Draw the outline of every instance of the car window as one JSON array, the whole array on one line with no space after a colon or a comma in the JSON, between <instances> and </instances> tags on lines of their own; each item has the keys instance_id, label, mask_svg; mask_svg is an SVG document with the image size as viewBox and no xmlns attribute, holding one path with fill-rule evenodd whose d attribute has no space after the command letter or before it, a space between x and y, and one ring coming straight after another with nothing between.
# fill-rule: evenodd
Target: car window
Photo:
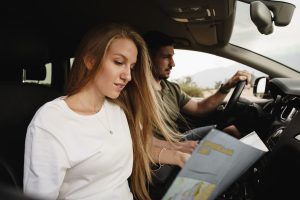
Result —
<instances>
[{"instance_id":1,"label":"car window","mask_svg":"<svg viewBox=\"0 0 300 200\"><path fill-rule=\"evenodd\" d=\"M26 76L27 72L26 69L23 69L23 83L35 83L43 85L47 85L49 86L51 85L52 75L52 63L47 63L46 65L45 63L46 72L46 76L44 80L36 80L28 78L28 76Z\"/></svg>"},{"instance_id":2,"label":"car window","mask_svg":"<svg viewBox=\"0 0 300 200\"><path fill-rule=\"evenodd\" d=\"M258 77L265 76L267 75L257 70L245 65L232 60L217 56L206 53L199 52L193 51L176 49L174 55L175 67L173 68L170 76L170 80L179 83L182 87L184 91L187 88L189 91L192 86L195 91L195 87L199 89L203 93L198 96L201 97L206 97L216 92L220 85L222 83L228 79L235 74L237 70L246 70L252 74L252 80L251 87L245 88L242 95L243 96L249 99L251 98L255 98L253 94L253 81ZM194 92L189 95L193 96ZM227 94L227 98L231 97Z\"/></svg>"},{"instance_id":3,"label":"car window","mask_svg":"<svg viewBox=\"0 0 300 200\"><path fill-rule=\"evenodd\" d=\"M229 43L248 49L252 51L268 57L278 62L282 63L295 70L300 71L299 57L300 55L300 25L297 21L300 17L300 9L299 11L300 1L298 0L288 0L287 2L294 4L297 7L294 11L292 20L287 26L281 27L273 25L273 31L271 34L267 35L260 34L257 28L251 20L249 12L250 12L250 5L239 1L237 1L237 5L235 21L231 38Z\"/></svg>"}]
</instances>

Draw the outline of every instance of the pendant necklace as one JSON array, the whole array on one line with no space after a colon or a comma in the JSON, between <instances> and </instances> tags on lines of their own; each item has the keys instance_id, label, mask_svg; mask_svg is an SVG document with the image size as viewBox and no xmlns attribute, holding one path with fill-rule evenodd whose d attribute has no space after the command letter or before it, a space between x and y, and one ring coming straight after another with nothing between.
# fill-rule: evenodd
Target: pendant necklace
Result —
<instances>
[{"instance_id":1,"label":"pendant necklace","mask_svg":"<svg viewBox=\"0 0 300 200\"><path fill-rule=\"evenodd\" d=\"M107 128L101 119L97 114L96 117L99 122L100 122L101 126L105 129L112 135L113 133L112 129L109 127L111 127L109 121L109 120L106 109L105 104L105 100L102 106L102 107L104 111L104 118L106 118L107 126L108 124L109 128ZM81 105L84 107L85 103L84 105L83 102L80 100L82 99L79 99ZM97 113L95 110L93 113ZM98 114L100 114L99 112Z\"/></svg>"},{"instance_id":2,"label":"pendant necklace","mask_svg":"<svg viewBox=\"0 0 300 200\"><path fill-rule=\"evenodd\" d=\"M108 129L101 120L102 119L97 118L99 119L99 121L104 128L105 128L112 136L113 132L110 127L109 119L107 113L105 105L104 104L106 103L103 103L103 108L105 119L106 117L107 124L109 127Z\"/></svg>"}]
</instances>

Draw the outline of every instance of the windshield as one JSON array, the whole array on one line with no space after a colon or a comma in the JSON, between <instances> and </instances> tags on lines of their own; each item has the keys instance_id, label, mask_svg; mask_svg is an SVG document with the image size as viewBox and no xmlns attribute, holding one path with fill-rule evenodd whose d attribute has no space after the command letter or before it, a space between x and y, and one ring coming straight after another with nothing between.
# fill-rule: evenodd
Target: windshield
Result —
<instances>
[{"instance_id":1,"label":"windshield","mask_svg":"<svg viewBox=\"0 0 300 200\"><path fill-rule=\"evenodd\" d=\"M254 24L251 20L250 15L250 5L242 2L237 1L237 3L235 23L230 43L253 51L277 61L297 71L300 71L300 63L298 58L300 57L300 23L296 21L300 18L300 0L288 0L287 2L294 4L297 7L294 11L293 17L289 25L283 27L275 26L272 34L268 35L264 35L259 32Z\"/></svg>"}]
</instances>

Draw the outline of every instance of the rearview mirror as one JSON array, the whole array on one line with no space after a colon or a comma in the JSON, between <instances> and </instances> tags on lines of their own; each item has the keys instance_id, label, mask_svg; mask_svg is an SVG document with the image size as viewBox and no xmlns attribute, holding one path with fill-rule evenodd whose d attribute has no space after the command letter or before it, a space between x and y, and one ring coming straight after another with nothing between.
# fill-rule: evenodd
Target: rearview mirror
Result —
<instances>
[{"instance_id":1,"label":"rearview mirror","mask_svg":"<svg viewBox=\"0 0 300 200\"><path fill-rule=\"evenodd\" d=\"M272 17L271 13L267 6L263 3L259 1L255 1L250 3L250 15L251 19L256 26L260 33L265 34L270 34L273 32L273 28Z\"/></svg>"},{"instance_id":2,"label":"rearview mirror","mask_svg":"<svg viewBox=\"0 0 300 200\"><path fill-rule=\"evenodd\" d=\"M244 2L250 3L250 13L251 19L257 27L261 34L269 34L273 32L273 21L276 26L285 26L289 24L292 18L294 12L295 6L295 5L286 2L276 1L267 1L261 0L263 1L240 0Z\"/></svg>"},{"instance_id":3,"label":"rearview mirror","mask_svg":"<svg viewBox=\"0 0 300 200\"><path fill-rule=\"evenodd\" d=\"M285 26L289 24L292 18L294 11L294 10L296 7L296 6L290 3L281 1L261 1L272 11L273 15L273 20L276 26Z\"/></svg>"}]
</instances>

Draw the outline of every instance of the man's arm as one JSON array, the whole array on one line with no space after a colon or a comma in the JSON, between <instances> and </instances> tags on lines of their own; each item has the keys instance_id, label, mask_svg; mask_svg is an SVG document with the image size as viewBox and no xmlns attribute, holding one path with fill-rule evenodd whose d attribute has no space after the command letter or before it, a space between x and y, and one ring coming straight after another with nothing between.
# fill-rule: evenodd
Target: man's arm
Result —
<instances>
[{"instance_id":1,"label":"man's arm","mask_svg":"<svg viewBox=\"0 0 300 200\"><path fill-rule=\"evenodd\" d=\"M210 112L211 112L217 108L217 106L221 104L227 95L227 93L219 90L216 93L204 99L198 100L200 99L195 98L191 98L191 100L186 103L182 108L183 112L194 115L199 116L204 116ZM234 74L232 78L228 80L224 85L223 83L223 90L229 90L234 87L238 82L242 80L246 80L249 84L252 76L246 71L239 71Z\"/></svg>"}]
</instances>

